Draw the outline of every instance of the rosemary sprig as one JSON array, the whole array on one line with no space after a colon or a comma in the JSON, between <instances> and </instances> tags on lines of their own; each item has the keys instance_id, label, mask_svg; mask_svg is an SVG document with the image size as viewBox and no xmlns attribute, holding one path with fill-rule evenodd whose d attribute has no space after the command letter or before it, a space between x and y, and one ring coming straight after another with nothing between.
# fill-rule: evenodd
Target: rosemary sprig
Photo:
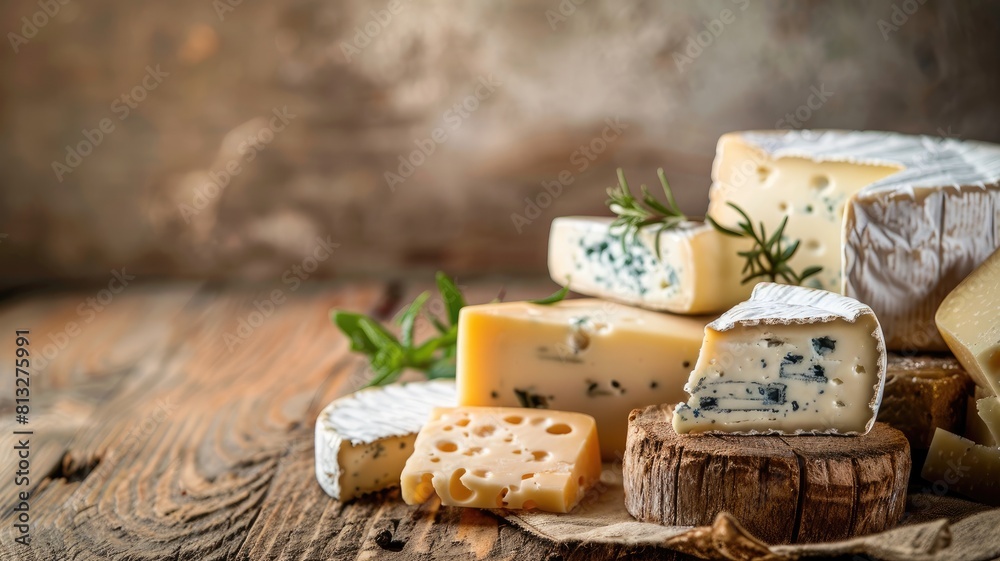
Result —
<instances>
[{"instance_id":1,"label":"rosemary sprig","mask_svg":"<svg viewBox=\"0 0 1000 561\"><path fill-rule=\"evenodd\" d=\"M744 210L732 202L726 203L741 215L743 221L738 224L739 231L721 226L710 216L705 218L715 229L724 234L736 237L749 237L755 242L751 250L738 252L738 255L745 259L746 263L741 273L746 275L740 282L744 284L759 277L775 283L780 279L789 284L801 285L804 280L821 272L823 267L817 266L809 267L797 274L788 264L798 249L800 241L796 240L786 247L782 247L784 229L787 223L787 215L769 238L763 222L759 222L759 232L754 229L752 221Z\"/></svg>"},{"instance_id":2,"label":"rosemary sprig","mask_svg":"<svg viewBox=\"0 0 1000 561\"><path fill-rule=\"evenodd\" d=\"M640 231L647 226L657 226L655 237L655 252L660 258L660 232L676 228L688 219L677 205L662 168L656 171L667 200L665 204L656 199L645 185L640 185L641 199L634 197L625 178L623 169L617 168L618 186L608 188L607 206L618 216L611 224L611 232L620 234L624 251L629 239L634 242Z\"/></svg>"},{"instance_id":3,"label":"rosemary sprig","mask_svg":"<svg viewBox=\"0 0 1000 561\"><path fill-rule=\"evenodd\" d=\"M447 318L442 320L426 311L424 307L430 296L429 291L421 294L394 320L401 330L398 338L372 317L342 310L331 310L331 320L351 341L351 350L368 356L375 375L365 387L384 385L395 381L405 369L410 368L424 372L428 379L455 377L458 321L460 309L465 306L464 297L453 281L441 272L436 274L436 282L447 312ZM418 344L413 340L416 322L421 315L434 326L438 334Z\"/></svg>"}]
</instances>

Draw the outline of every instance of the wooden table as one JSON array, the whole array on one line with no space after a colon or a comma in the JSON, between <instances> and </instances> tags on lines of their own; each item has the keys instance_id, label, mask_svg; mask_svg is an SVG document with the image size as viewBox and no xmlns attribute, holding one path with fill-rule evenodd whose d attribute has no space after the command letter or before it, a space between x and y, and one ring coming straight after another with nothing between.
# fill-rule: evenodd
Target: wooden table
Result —
<instances>
[{"instance_id":1,"label":"wooden table","mask_svg":"<svg viewBox=\"0 0 1000 561\"><path fill-rule=\"evenodd\" d=\"M5 375L0 400L0 426L6 439L0 490L0 558L5 559L533 559L674 559L667 550L634 551L583 544L569 548L539 541L484 511L442 507L434 501L418 508L405 505L394 492L344 505L323 494L314 476L313 432L316 415L327 402L362 385L366 372L364 360L348 352L346 339L328 322L328 310L334 307L365 311L386 319L427 286L367 281L349 283L257 286L206 284L132 285L110 299L100 288L24 293L0 301L0 355ZM15 494L27 488L14 486L13 430L30 429L30 548L14 543ZM15 333L29 328L32 363L29 424L15 424L14 393ZM550 282L485 280L464 287L470 303L488 302L504 287L508 300L547 295L555 288Z\"/></svg>"}]
</instances>

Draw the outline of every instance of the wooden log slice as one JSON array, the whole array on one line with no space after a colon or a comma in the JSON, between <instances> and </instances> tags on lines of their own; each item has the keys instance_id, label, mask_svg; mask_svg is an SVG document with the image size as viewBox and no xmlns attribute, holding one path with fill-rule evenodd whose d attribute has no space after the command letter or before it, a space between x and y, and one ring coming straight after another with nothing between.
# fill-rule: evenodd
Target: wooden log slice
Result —
<instances>
[{"instance_id":1,"label":"wooden log slice","mask_svg":"<svg viewBox=\"0 0 1000 561\"><path fill-rule=\"evenodd\" d=\"M909 445L902 432L878 422L869 434L862 436L753 436L677 435L671 425L672 405L631 411L623 469L626 509L637 520L668 525L710 526L718 513L725 511L733 515L749 532L770 543L810 543L837 540L882 531L894 526L904 513L907 483L911 467Z\"/></svg>"}]
</instances>

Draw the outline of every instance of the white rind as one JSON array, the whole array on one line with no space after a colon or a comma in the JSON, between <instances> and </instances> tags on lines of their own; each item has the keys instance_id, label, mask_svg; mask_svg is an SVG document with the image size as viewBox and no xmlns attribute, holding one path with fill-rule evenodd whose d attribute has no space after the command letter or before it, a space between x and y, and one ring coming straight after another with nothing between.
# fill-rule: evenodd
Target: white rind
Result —
<instances>
[{"instance_id":1,"label":"white rind","mask_svg":"<svg viewBox=\"0 0 1000 561\"><path fill-rule=\"evenodd\" d=\"M866 425L865 434L874 426L883 395L887 362L887 353L883 333L877 317L870 307L854 299L827 291L796 286L763 282L756 285L749 300L738 305L705 327L722 333L739 326L774 325L808 325L841 319L854 324L859 318L868 317L873 321L876 327L872 334L875 339L878 354L878 377L873 397L869 405L872 415ZM752 431L705 431L708 434L749 435L778 434L790 434L785 430ZM853 431L841 433L835 429L822 431L795 430L793 434L838 434L849 435L864 434Z\"/></svg>"},{"instance_id":2,"label":"white rind","mask_svg":"<svg viewBox=\"0 0 1000 561\"><path fill-rule=\"evenodd\" d=\"M341 495L340 478L344 471L338 460L342 446L374 444L379 439L416 434L427 421L432 410L437 407L456 406L457 396L454 380L433 380L428 381L403 383L364 389L335 400L323 409L318 417L315 430L316 477L321 487L332 497L339 500Z\"/></svg>"},{"instance_id":3,"label":"white rind","mask_svg":"<svg viewBox=\"0 0 1000 561\"><path fill-rule=\"evenodd\" d=\"M775 324L810 324L842 319L852 323L862 316L869 316L878 321L870 307L856 300L832 292L790 285L763 282L756 285L749 300L739 304L711 323L708 327L720 332L742 325Z\"/></svg>"},{"instance_id":4,"label":"white rind","mask_svg":"<svg viewBox=\"0 0 1000 561\"><path fill-rule=\"evenodd\" d=\"M896 167L901 170L866 186L846 202L842 232L840 292L871 305L884 325L889 348L900 350L947 350L933 322L934 313L945 296L1000 245L1000 146L979 142L871 131L828 131L749 131L735 134L770 158L806 158L816 162L839 162Z\"/></svg>"}]
</instances>

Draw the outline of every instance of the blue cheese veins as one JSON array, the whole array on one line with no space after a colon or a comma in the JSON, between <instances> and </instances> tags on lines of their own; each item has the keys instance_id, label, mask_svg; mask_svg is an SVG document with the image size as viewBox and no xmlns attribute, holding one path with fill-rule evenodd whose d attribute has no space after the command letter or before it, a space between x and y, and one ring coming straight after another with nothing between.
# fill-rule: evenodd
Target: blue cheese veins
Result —
<instances>
[{"instance_id":1,"label":"blue cheese veins","mask_svg":"<svg viewBox=\"0 0 1000 561\"><path fill-rule=\"evenodd\" d=\"M761 282L755 290L751 300L736 307L708 326L698 361L686 387L691 397L675 409L674 426L677 433L708 432L803 434L831 433L846 434L866 433L874 422L881 396L886 359L881 330L872 311L854 300L824 291Z\"/></svg>"},{"instance_id":2,"label":"blue cheese veins","mask_svg":"<svg viewBox=\"0 0 1000 561\"><path fill-rule=\"evenodd\" d=\"M699 222L685 222L677 228L656 234L653 228L645 229L625 244L620 236L610 230L612 219L596 217L564 217L553 220L549 242L549 272L554 281L579 293L655 310L684 314L696 314L721 312L747 297L752 287L740 284L742 261L737 254L744 241L721 234L709 225Z\"/></svg>"}]
</instances>

